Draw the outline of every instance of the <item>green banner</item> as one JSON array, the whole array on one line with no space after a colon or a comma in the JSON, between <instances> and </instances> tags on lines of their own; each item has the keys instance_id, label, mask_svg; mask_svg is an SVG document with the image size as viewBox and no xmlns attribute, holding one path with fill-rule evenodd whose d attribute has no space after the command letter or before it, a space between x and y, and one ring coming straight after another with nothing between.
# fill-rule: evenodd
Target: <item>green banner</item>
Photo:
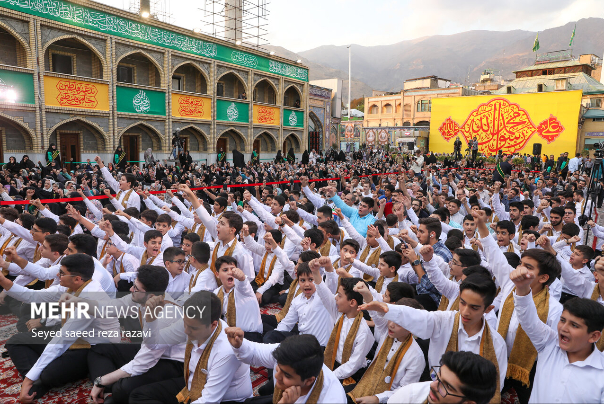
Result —
<instances>
[{"instance_id":1,"label":"green banner","mask_svg":"<svg viewBox=\"0 0 604 404\"><path fill-rule=\"evenodd\" d=\"M117 111L120 112L166 116L166 96L164 92L120 86L116 86Z\"/></svg>"},{"instance_id":2,"label":"green banner","mask_svg":"<svg viewBox=\"0 0 604 404\"><path fill-rule=\"evenodd\" d=\"M304 113L301 111L285 109L283 111L283 126L300 128L304 128Z\"/></svg>"},{"instance_id":3,"label":"green banner","mask_svg":"<svg viewBox=\"0 0 604 404\"><path fill-rule=\"evenodd\" d=\"M249 123L249 104L245 103L229 101L217 99L216 102L216 120L225 121L245 123Z\"/></svg>"},{"instance_id":4,"label":"green banner","mask_svg":"<svg viewBox=\"0 0 604 404\"><path fill-rule=\"evenodd\" d=\"M308 69L270 59L216 43L209 42L196 38L135 21L62 0L0 0L0 6L32 15L120 37L210 58L307 82L308 78Z\"/></svg>"},{"instance_id":5,"label":"green banner","mask_svg":"<svg viewBox=\"0 0 604 404\"><path fill-rule=\"evenodd\" d=\"M0 101L6 101L29 104L35 104L35 96L33 74L8 70L4 70L0 69Z\"/></svg>"}]
</instances>

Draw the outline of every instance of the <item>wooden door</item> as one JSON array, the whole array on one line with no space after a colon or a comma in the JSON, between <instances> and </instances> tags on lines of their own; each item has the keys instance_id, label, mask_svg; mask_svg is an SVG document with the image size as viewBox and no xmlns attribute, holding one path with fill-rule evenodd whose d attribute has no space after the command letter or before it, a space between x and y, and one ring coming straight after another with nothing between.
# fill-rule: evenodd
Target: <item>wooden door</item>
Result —
<instances>
[{"instance_id":1,"label":"wooden door","mask_svg":"<svg viewBox=\"0 0 604 404\"><path fill-rule=\"evenodd\" d=\"M260 138L258 138L254 140L253 146L253 150L256 150L258 153L259 155L261 146L260 142Z\"/></svg>"},{"instance_id":2,"label":"wooden door","mask_svg":"<svg viewBox=\"0 0 604 404\"><path fill-rule=\"evenodd\" d=\"M62 159L64 166L69 170L73 169L72 168L71 162L80 162L80 143L79 134L71 133L63 133L59 132L60 146L60 150ZM75 164L73 167L75 169Z\"/></svg>"},{"instance_id":3,"label":"wooden door","mask_svg":"<svg viewBox=\"0 0 604 404\"><path fill-rule=\"evenodd\" d=\"M285 140L284 139L282 149L283 157L285 158L287 154L288 150L287 149L287 141Z\"/></svg>"},{"instance_id":4,"label":"wooden door","mask_svg":"<svg viewBox=\"0 0 604 404\"><path fill-rule=\"evenodd\" d=\"M130 162L139 161L140 156L139 139L139 135L122 135L122 147L126 155L126 159ZM137 164L140 168L140 163L128 163L131 164Z\"/></svg>"},{"instance_id":5,"label":"wooden door","mask_svg":"<svg viewBox=\"0 0 604 404\"><path fill-rule=\"evenodd\" d=\"M227 147L227 139L225 138L219 138L217 142L216 151L216 153L219 153L221 149L226 153L228 152Z\"/></svg>"}]
</instances>

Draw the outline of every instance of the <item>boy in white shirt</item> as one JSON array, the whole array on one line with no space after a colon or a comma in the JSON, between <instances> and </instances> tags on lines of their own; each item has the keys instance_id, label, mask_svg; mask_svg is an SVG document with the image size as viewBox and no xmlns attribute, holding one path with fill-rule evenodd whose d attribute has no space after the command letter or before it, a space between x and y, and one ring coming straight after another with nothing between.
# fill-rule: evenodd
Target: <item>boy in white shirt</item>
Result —
<instances>
[{"instance_id":1,"label":"boy in white shirt","mask_svg":"<svg viewBox=\"0 0 604 404\"><path fill-rule=\"evenodd\" d=\"M497 370L493 363L474 353L462 351L458 352L448 351L441 357L440 366L433 366L431 370L432 381L413 383L399 389L389 398L388 403L393 404L406 403L455 404L462 403L486 404L490 402L496 392Z\"/></svg>"},{"instance_id":2,"label":"boy in white shirt","mask_svg":"<svg viewBox=\"0 0 604 404\"><path fill-rule=\"evenodd\" d=\"M258 302L251 286L250 281L242 270L237 267L238 262L234 257L226 256L222 256L217 259L215 265L217 269L217 276L221 286L213 291L221 299L223 317L228 325L234 327L238 326L244 330L246 339L253 341L262 341L262 324Z\"/></svg>"},{"instance_id":3,"label":"boy in white shirt","mask_svg":"<svg viewBox=\"0 0 604 404\"><path fill-rule=\"evenodd\" d=\"M255 366L263 366L270 369L275 369L274 378L275 392L273 396L273 402L286 403L346 403L346 396L338 379L324 364L324 357L323 350L316 338L311 335L300 335L290 336L279 344L260 344L244 340L242 330L237 328L228 328L226 332L236 356L241 362Z\"/></svg>"},{"instance_id":4,"label":"boy in white shirt","mask_svg":"<svg viewBox=\"0 0 604 404\"><path fill-rule=\"evenodd\" d=\"M572 298L565 303L556 332L539 320L538 312L533 301L531 285L535 277L526 267L520 266L509 275L516 286L514 299L519 321L538 353L537 365L530 403L567 402L591 403L604 401L604 357L594 344L599 340L604 324L604 307L593 300L582 298Z\"/></svg>"}]
</instances>

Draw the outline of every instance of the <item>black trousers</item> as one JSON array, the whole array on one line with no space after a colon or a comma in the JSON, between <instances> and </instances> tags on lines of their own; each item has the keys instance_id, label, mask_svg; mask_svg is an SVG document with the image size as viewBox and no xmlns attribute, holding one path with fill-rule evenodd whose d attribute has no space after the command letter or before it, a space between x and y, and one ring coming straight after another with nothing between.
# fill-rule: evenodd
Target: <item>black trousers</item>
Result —
<instances>
[{"instance_id":1,"label":"black trousers","mask_svg":"<svg viewBox=\"0 0 604 404\"><path fill-rule=\"evenodd\" d=\"M176 378L166 379L158 382L139 387L132 392L130 396L129 404L178 404L177 395L185 386L184 376ZM221 401L222 404L234 404L238 402Z\"/></svg>"},{"instance_id":2,"label":"black trousers","mask_svg":"<svg viewBox=\"0 0 604 404\"><path fill-rule=\"evenodd\" d=\"M40 375L39 381L45 388L36 390L38 394L35 398L40 398L48 388L60 387L66 384L80 380L88 376L87 358L89 349L78 349L76 350L68 350L47 365ZM16 334L8 340L5 346L16 368L23 377L28 373L42 354L50 339L43 343L44 339L35 337L32 332Z\"/></svg>"},{"instance_id":3,"label":"black trousers","mask_svg":"<svg viewBox=\"0 0 604 404\"><path fill-rule=\"evenodd\" d=\"M472 150L472 160L476 160L478 152L478 150Z\"/></svg>"},{"instance_id":4,"label":"black trousers","mask_svg":"<svg viewBox=\"0 0 604 404\"><path fill-rule=\"evenodd\" d=\"M280 343L288 337L292 335L297 335L300 333L295 329L289 332L273 330L264 335L263 340L263 342L266 344Z\"/></svg>"},{"instance_id":5,"label":"black trousers","mask_svg":"<svg viewBox=\"0 0 604 404\"><path fill-rule=\"evenodd\" d=\"M270 288L262 294L262 300L260 306L264 306L270 303L277 303L279 300L279 292L283 289L283 285L277 283ZM255 292L257 292L259 287L262 286L257 284L254 279L250 284Z\"/></svg>"}]
</instances>

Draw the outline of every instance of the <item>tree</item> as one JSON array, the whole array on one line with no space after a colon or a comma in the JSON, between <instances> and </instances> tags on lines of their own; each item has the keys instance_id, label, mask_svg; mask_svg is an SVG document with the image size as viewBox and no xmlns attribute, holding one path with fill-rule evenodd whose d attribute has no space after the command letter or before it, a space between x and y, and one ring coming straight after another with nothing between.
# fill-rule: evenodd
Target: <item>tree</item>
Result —
<instances>
[{"instance_id":1,"label":"tree","mask_svg":"<svg viewBox=\"0 0 604 404\"><path fill-rule=\"evenodd\" d=\"M351 108L356 109L362 112L364 112L364 99L362 96L361 98L353 99L351 103Z\"/></svg>"}]
</instances>

